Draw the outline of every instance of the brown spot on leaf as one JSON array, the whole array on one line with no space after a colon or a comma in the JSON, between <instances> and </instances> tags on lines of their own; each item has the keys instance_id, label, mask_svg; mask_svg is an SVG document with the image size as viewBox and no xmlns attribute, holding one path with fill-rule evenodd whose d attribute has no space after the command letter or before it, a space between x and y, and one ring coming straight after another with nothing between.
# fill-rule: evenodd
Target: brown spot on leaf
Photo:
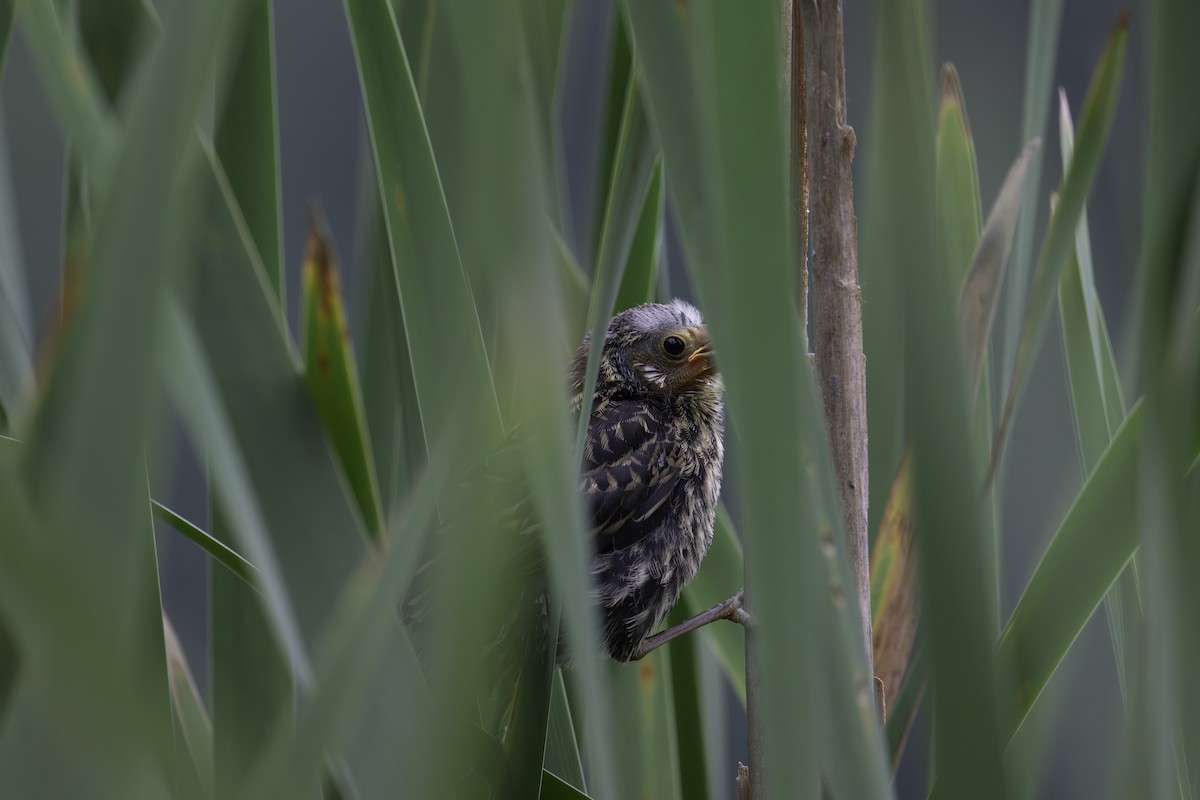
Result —
<instances>
[{"instance_id":1,"label":"brown spot on leaf","mask_svg":"<svg viewBox=\"0 0 1200 800\"><path fill-rule=\"evenodd\" d=\"M398 211L402 215L406 213L406 199L402 188L398 183L394 190L394 202Z\"/></svg>"},{"instance_id":2,"label":"brown spot on leaf","mask_svg":"<svg viewBox=\"0 0 1200 800\"><path fill-rule=\"evenodd\" d=\"M315 273L318 311L322 318L327 319L332 317L334 304L338 302L339 291L339 281L336 261L321 210L315 203L311 210L309 233L306 248L305 262Z\"/></svg>"},{"instance_id":3,"label":"brown spot on leaf","mask_svg":"<svg viewBox=\"0 0 1200 800\"><path fill-rule=\"evenodd\" d=\"M318 353L317 360L317 367L321 375L328 375L330 367L328 353L323 350Z\"/></svg>"},{"instance_id":4,"label":"brown spot on leaf","mask_svg":"<svg viewBox=\"0 0 1200 800\"><path fill-rule=\"evenodd\" d=\"M654 670L653 665L649 662L643 662L639 668L638 675L643 684L648 684L653 680L654 674Z\"/></svg>"},{"instance_id":5,"label":"brown spot on leaf","mask_svg":"<svg viewBox=\"0 0 1200 800\"><path fill-rule=\"evenodd\" d=\"M636 175L638 168L640 164L640 160L636 156L631 160L630 171L630 176Z\"/></svg>"}]
</instances>

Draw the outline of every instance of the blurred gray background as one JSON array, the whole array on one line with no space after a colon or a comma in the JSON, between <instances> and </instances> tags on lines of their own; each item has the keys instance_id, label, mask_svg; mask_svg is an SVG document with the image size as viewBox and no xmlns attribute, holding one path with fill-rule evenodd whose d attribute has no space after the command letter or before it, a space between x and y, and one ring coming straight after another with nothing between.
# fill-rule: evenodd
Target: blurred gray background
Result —
<instances>
[{"instance_id":1,"label":"blurred gray background","mask_svg":"<svg viewBox=\"0 0 1200 800\"><path fill-rule=\"evenodd\" d=\"M275 23L288 317L295 331L299 270L310 199L320 200L341 253L352 320L360 307L360 178L365 137L359 88L342 4L334 0L292 0L277 4ZM1091 74L1120 8L1132 9L1132 37L1116 121L1088 209L1099 290L1119 361L1129 363L1125 335L1135 286L1130 285L1138 256L1144 156L1147 4L1113 0L1071 0L1065 4L1055 82L1066 89L1076 117ZM1120 698L1104 612L1098 612L1067 657L1011 752L1018 775L1027 774L1029 796L1052 798L1103 798L1119 763ZM1003 499L1002 614L1006 619L1081 481L1056 323L1047 335L1014 429ZM962 82L976 146L985 214L1020 144L1028 3L961 0L938 5L934 60L955 63ZM60 278L65 139L46 99L18 23L0 84L0 148L6 147L20 223L20 241L38 330L46 324ZM561 118L569 243L590 241L604 59L611 30L611 0L576 0L571 17ZM164 601L187 649L201 687L207 686L207 560L199 550L171 530L159 528ZM872 4L848 1L845 8L848 114L862 144L870 138L869 99L876 35ZM190 519L207 522L204 469L183 453L169 475L158 476L154 492ZM925 797L924 720L917 721L899 781L900 797ZM1036 241L1040 241L1049 195L1061 177L1054 111L1047 135ZM739 712L732 704L727 780L720 781L732 797L732 765L745 754ZM677 242L668 234L668 261L676 293L688 293ZM1022 753L1037 753L1037 770L1021 770Z\"/></svg>"}]
</instances>

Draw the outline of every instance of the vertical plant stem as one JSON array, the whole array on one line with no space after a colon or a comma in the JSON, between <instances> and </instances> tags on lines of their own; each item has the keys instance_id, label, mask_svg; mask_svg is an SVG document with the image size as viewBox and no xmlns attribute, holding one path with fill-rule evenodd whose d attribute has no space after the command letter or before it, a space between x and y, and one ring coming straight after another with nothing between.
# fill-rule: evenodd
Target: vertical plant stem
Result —
<instances>
[{"instance_id":1,"label":"vertical plant stem","mask_svg":"<svg viewBox=\"0 0 1200 800\"><path fill-rule=\"evenodd\" d=\"M803 340L805 352L809 350L809 128L808 93L804 80L804 29L800 21L800 4L791 0L787 0L789 40L787 70L791 78L792 157L796 165L796 236L798 298L797 303L800 314L800 336Z\"/></svg>"},{"instance_id":2,"label":"vertical plant stem","mask_svg":"<svg viewBox=\"0 0 1200 800\"><path fill-rule=\"evenodd\" d=\"M758 659L754 651L757 634L752 624L744 627L746 647L746 692L747 734L749 773L743 787L739 787L739 800L761 800L767 796L766 787L767 771L764 758L765 748L762 724L761 707L761 689Z\"/></svg>"},{"instance_id":3,"label":"vertical plant stem","mask_svg":"<svg viewBox=\"0 0 1200 800\"><path fill-rule=\"evenodd\" d=\"M805 76L803 100L808 127L807 146L810 227L808 241L815 363L838 486L849 557L863 629L864 650L871 669L871 629L868 537L867 532L868 488L867 420L860 288L858 284L856 222L853 206L852 163L856 142L854 130L846 123L842 0L797 0Z\"/></svg>"},{"instance_id":4,"label":"vertical plant stem","mask_svg":"<svg viewBox=\"0 0 1200 800\"><path fill-rule=\"evenodd\" d=\"M797 255L797 303L805 352L808 352L808 297L809 293L808 252L809 170L804 48L799 5L793 0L781 0L781 23L784 53L784 71L785 105L787 117L790 121L789 156L795 166L792 201L796 215Z\"/></svg>"}]
</instances>

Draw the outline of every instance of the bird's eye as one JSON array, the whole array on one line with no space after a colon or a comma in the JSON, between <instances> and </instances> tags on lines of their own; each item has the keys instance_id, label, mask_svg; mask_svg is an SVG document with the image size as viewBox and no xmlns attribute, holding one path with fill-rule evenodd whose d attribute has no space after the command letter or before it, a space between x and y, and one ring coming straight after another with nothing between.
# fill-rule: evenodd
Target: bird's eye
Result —
<instances>
[{"instance_id":1,"label":"bird's eye","mask_svg":"<svg viewBox=\"0 0 1200 800\"><path fill-rule=\"evenodd\" d=\"M683 355L686 348L686 344L684 340L677 336L667 336L662 343L662 348L665 354L672 358L677 358Z\"/></svg>"}]
</instances>

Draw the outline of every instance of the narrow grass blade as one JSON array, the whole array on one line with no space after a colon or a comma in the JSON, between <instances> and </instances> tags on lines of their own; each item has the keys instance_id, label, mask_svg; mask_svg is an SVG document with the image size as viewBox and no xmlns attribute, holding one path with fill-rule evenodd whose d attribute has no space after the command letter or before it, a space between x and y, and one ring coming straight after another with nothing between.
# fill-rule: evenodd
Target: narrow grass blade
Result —
<instances>
[{"instance_id":1,"label":"narrow grass blade","mask_svg":"<svg viewBox=\"0 0 1200 800\"><path fill-rule=\"evenodd\" d=\"M52 101L65 129L71 132L73 147L78 149L83 162L93 169L99 193L102 197L112 182L116 169L121 136L119 123L105 100L100 79L70 44L55 4L48 2L22 2L20 6L23 32L28 36Z\"/></svg>"},{"instance_id":2,"label":"narrow grass blade","mask_svg":"<svg viewBox=\"0 0 1200 800\"><path fill-rule=\"evenodd\" d=\"M157 501L152 501L153 512L156 518L170 526L207 552L216 562L241 579L250 587L254 587L258 569L233 549L168 507Z\"/></svg>"},{"instance_id":3,"label":"narrow grass blade","mask_svg":"<svg viewBox=\"0 0 1200 800\"><path fill-rule=\"evenodd\" d=\"M1075 154L1063 181L1058 207L1051 220L1033 278L1033 285L1013 360L1013 369L992 450L988 479L993 475L1006 440L1009 424L1024 387L1026 371L1044 330L1057 282L1071 251L1077 225L1103 152L1114 115L1128 37L1128 15L1124 14L1118 21L1096 71L1086 97Z\"/></svg>"},{"instance_id":4,"label":"narrow grass blade","mask_svg":"<svg viewBox=\"0 0 1200 800\"><path fill-rule=\"evenodd\" d=\"M679 796L688 800L713 798L709 781L710 769L705 735L710 723L707 718L717 716L720 699L710 698L704 691L699 672L699 658L703 644L697 637L685 637L669 643L670 683L672 692L671 705L674 714L673 727L676 743L679 785ZM685 606L677 605L667 619L668 626L684 622L688 615Z\"/></svg>"},{"instance_id":5,"label":"narrow grass blade","mask_svg":"<svg viewBox=\"0 0 1200 800\"><path fill-rule=\"evenodd\" d=\"M550 771L544 771L543 776L540 796L541 800L589 800L589 796Z\"/></svg>"},{"instance_id":6,"label":"narrow grass blade","mask_svg":"<svg viewBox=\"0 0 1200 800\"><path fill-rule=\"evenodd\" d=\"M1000 662L1011 667L1015 694L1010 698L1004 722L1007 740L1013 737L1072 643L1134 553L1138 543L1137 504L1130 501L1129 495L1137 485L1137 463L1142 426L1140 406L1135 406L1091 474L1060 525L1031 578L1001 636L997 651Z\"/></svg>"},{"instance_id":7,"label":"narrow grass blade","mask_svg":"<svg viewBox=\"0 0 1200 800\"><path fill-rule=\"evenodd\" d=\"M664 186L661 160L653 167L651 180L629 250L620 286L613 310L614 314L639 304L653 301L657 287L660 268L661 230L665 206Z\"/></svg>"},{"instance_id":8,"label":"narrow grass blade","mask_svg":"<svg viewBox=\"0 0 1200 800\"><path fill-rule=\"evenodd\" d=\"M377 541L382 537L384 520L375 465L365 424L365 413L340 285L340 271L329 234L315 209L306 247L301 289L303 313L302 346L305 356L305 379L326 432L333 444L369 532Z\"/></svg>"},{"instance_id":9,"label":"narrow grass blade","mask_svg":"<svg viewBox=\"0 0 1200 800\"><path fill-rule=\"evenodd\" d=\"M584 329L590 294L590 280L558 230L551 226L551 237L553 241L561 276L558 282L564 297L563 308L570 337L574 338L576 331Z\"/></svg>"},{"instance_id":10,"label":"narrow grass blade","mask_svg":"<svg viewBox=\"0 0 1200 800\"><path fill-rule=\"evenodd\" d=\"M728 511L724 505L718 505L713 541L697 575L685 588L682 600L690 614L698 613L731 597L742 584L745 575L741 546ZM702 628L697 634L711 649L743 705L746 699L745 653L743 632L739 626L722 622Z\"/></svg>"},{"instance_id":11,"label":"narrow grass blade","mask_svg":"<svg viewBox=\"0 0 1200 800\"><path fill-rule=\"evenodd\" d=\"M215 147L269 280L280 301L280 309L285 307L281 238L279 183L279 154L277 128L272 0L249 0L248 20L226 74L218 77L218 85L227 89L215 136Z\"/></svg>"},{"instance_id":12,"label":"narrow grass blade","mask_svg":"<svg viewBox=\"0 0 1200 800\"><path fill-rule=\"evenodd\" d=\"M81 4L74 9L77 19L79 39L89 59L108 103L116 108L132 82L129 80L143 54L141 37L161 33L161 23L150 0L107 0L107 2Z\"/></svg>"},{"instance_id":13,"label":"narrow grass blade","mask_svg":"<svg viewBox=\"0 0 1200 800\"><path fill-rule=\"evenodd\" d=\"M616 12L611 36L612 40L606 77L607 81L603 97L601 137L597 162L597 178L595 182L597 196L594 206L595 218L590 227L592 237L588 242L589 248L585 256L594 259L599 251L607 204L626 106L625 102L633 65L629 33L624 15Z\"/></svg>"},{"instance_id":14,"label":"narrow grass blade","mask_svg":"<svg viewBox=\"0 0 1200 800\"><path fill-rule=\"evenodd\" d=\"M214 791L213 732L210 720L177 635L165 613L163 620L168 676L174 712L182 730L186 746L205 796L212 797Z\"/></svg>"},{"instance_id":15,"label":"narrow grass blade","mask_svg":"<svg viewBox=\"0 0 1200 800\"><path fill-rule=\"evenodd\" d=\"M284 584L283 570L275 553L260 504L253 491L246 459L237 444L236 429L216 392L220 384L206 363L199 335L180 308L171 304L166 331L170 356L165 377L177 405L197 441L203 442L211 465L212 480L223 510L249 558L256 564L260 574L259 585L273 625L273 631L303 685L310 680L311 670L301 630Z\"/></svg>"},{"instance_id":16,"label":"narrow grass blade","mask_svg":"<svg viewBox=\"0 0 1200 800\"><path fill-rule=\"evenodd\" d=\"M1036 137L1045 137L1052 91L1064 0L1033 0L1029 6L1027 33L1025 76L1023 93L1020 141L1027 142ZM1012 268L1007 275L1006 319L1003 328L1003 362L1001 390L1006 391L1013 372L1012 368L1021 324L1027 313L1026 307L1034 229L1040 204L1038 195L1042 172L1042 154L1036 153L1031 161L1029 178L1020 203L1025 212L1019 217Z\"/></svg>"},{"instance_id":17,"label":"narrow grass blade","mask_svg":"<svg viewBox=\"0 0 1200 800\"><path fill-rule=\"evenodd\" d=\"M681 765L677 749L669 648L660 648L635 665L611 667L614 713L615 753L619 767L618 784L620 790L619 797L650 797L668 800L682 798L679 768L702 770L704 763Z\"/></svg>"},{"instance_id":18,"label":"narrow grass blade","mask_svg":"<svg viewBox=\"0 0 1200 800\"><path fill-rule=\"evenodd\" d=\"M928 670L927 659L923 650L918 648L912 660L899 691L887 697L887 713L886 732L891 760L891 770L894 777L899 767L905 745L928 686Z\"/></svg>"},{"instance_id":19,"label":"narrow grass blade","mask_svg":"<svg viewBox=\"0 0 1200 800\"><path fill-rule=\"evenodd\" d=\"M217 797L230 797L260 757L277 715L293 710L296 685L287 651L280 645L271 613L258 590L225 570L215 569L210 572L211 691L214 750L214 784ZM219 498L213 498L211 518L214 532L228 539L236 538L235 515L222 513Z\"/></svg>"},{"instance_id":20,"label":"narrow grass blade","mask_svg":"<svg viewBox=\"0 0 1200 800\"><path fill-rule=\"evenodd\" d=\"M7 430L5 416L12 416L33 378L32 360L33 342L30 302L21 247L10 173L8 147L0 116L0 430ZM0 8L0 44L4 41L3 10ZM7 11L11 20L11 5Z\"/></svg>"},{"instance_id":21,"label":"narrow grass blade","mask_svg":"<svg viewBox=\"0 0 1200 800\"><path fill-rule=\"evenodd\" d=\"M960 323L963 329L970 397L973 404L977 395L991 333L1020 206L1021 193L1029 163L1040 147L1041 139L1035 139L1027 144L1010 169L989 214L978 243L973 252L958 302Z\"/></svg>"},{"instance_id":22,"label":"narrow grass blade","mask_svg":"<svg viewBox=\"0 0 1200 800\"><path fill-rule=\"evenodd\" d=\"M942 67L939 85L938 110L935 151L936 155L936 212L939 270L951 284L962 281L978 242L983 219L981 207L978 172L974 142L970 129L962 87L955 67L948 63Z\"/></svg>"},{"instance_id":23,"label":"narrow grass blade","mask_svg":"<svg viewBox=\"0 0 1200 800\"><path fill-rule=\"evenodd\" d=\"M391 508L406 494L425 463L425 444L408 343L403 323L387 239L386 227L373 184L371 190L372 204L377 209L365 261L367 276L364 282L370 289L367 300L364 345L359 351L362 358L361 373L365 415L384 508ZM369 180L374 184L375 179L373 169Z\"/></svg>"},{"instance_id":24,"label":"narrow grass blade","mask_svg":"<svg viewBox=\"0 0 1200 800\"><path fill-rule=\"evenodd\" d=\"M1140 350L1146 424L1139 459L1139 504L1137 521L1141 530L1147 627L1144 689L1134 707L1135 718L1143 720L1143 737L1131 744L1146 773L1133 790L1151 798L1196 791L1188 775L1200 752L1200 691L1189 668L1200 658L1200 639L1194 617L1200 598L1195 576L1200 568L1200 539L1197 535L1195 444L1200 438L1200 325L1200 109L1186 100L1195 93L1190 79L1200 68L1200 52L1194 47L1200 32L1200 6L1185 1L1165 0L1154 7L1150 67L1149 111L1143 220ZM1082 147L1082 121L1075 158Z\"/></svg>"},{"instance_id":25,"label":"narrow grass blade","mask_svg":"<svg viewBox=\"0 0 1200 800\"><path fill-rule=\"evenodd\" d=\"M631 73L625 91L621 121L617 137L595 264L588 318L590 344L583 399L575 445L576 452L582 454L604 336L621 287L624 270L631 264L631 250L647 200L654 171L655 149L642 101L638 73ZM644 258L637 266L648 271Z\"/></svg>"},{"instance_id":26,"label":"narrow grass blade","mask_svg":"<svg viewBox=\"0 0 1200 800\"><path fill-rule=\"evenodd\" d=\"M3 75L3 69L7 48L11 33L14 14L14 4L15 0L0 0L0 75Z\"/></svg>"},{"instance_id":27,"label":"narrow grass blade","mask_svg":"<svg viewBox=\"0 0 1200 800\"><path fill-rule=\"evenodd\" d=\"M194 128L206 79L223 48L223 23L236 24L235 4L219 2L181 8L150 57L154 68L130 102L122 140L104 141L109 121L91 72L66 45L53 3L23 4L33 39L48 34L41 56L52 94L61 90L74 140L96 161L98 193L104 200L95 222L88 278L33 424L25 467L31 493L43 511L47 544L89 569L89 579L77 588L90 590L93 604L108 611L88 638L108 637L108 649L92 656L95 678L46 673L46 678L96 689L109 664L121 664L125 675L103 690L131 704L128 727L106 733L112 743L93 743L98 750L146 748L139 760L155 756L169 743L171 729L149 505L146 489L145 458L158 408L156 370L162 308L170 278L195 221L187 164L194 153ZM147 698L134 704L123 684L134 681ZM98 732L80 733L77 743L83 745ZM36 748L39 736L31 734L26 746ZM70 78L58 72L74 62Z\"/></svg>"},{"instance_id":28,"label":"narrow grass blade","mask_svg":"<svg viewBox=\"0 0 1200 800\"><path fill-rule=\"evenodd\" d=\"M920 564L922 605L931 665L934 711L934 748L942 797L1004 797L1003 750L998 722L997 672L993 661L991 629L996 600L985 568L982 516L971 449L966 377L954 314L953 286L947 285L926 259L910 263L905 277L906 415L912 440L916 508L921 518L916 537ZM920 229L904 236L912 253L932 251L933 244ZM932 205L927 179L911 192ZM922 147L908 156L924 162L933 156ZM910 95L919 96L919 89L909 87Z\"/></svg>"},{"instance_id":29,"label":"narrow grass blade","mask_svg":"<svg viewBox=\"0 0 1200 800\"><path fill-rule=\"evenodd\" d=\"M33 377L30 357L32 346L29 303L25 281L23 260L20 255L15 210L12 199L7 142L4 135L2 118L0 118L0 431L8 429L7 418L15 408L22 388ZM0 0L0 76L2 73L14 16L14 0Z\"/></svg>"},{"instance_id":30,"label":"narrow grass blade","mask_svg":"<svg viewBox=\"0 0 1200 800\"><path fill-rule=\"evenodd\" d=\"M464 419L489 425L492 446L500 442L499 408L471 288L463 268L407 56L389 4L346 0L376 167L380 202L385 214L388 241L427 446L432 435L459 426ZM446 370L441 353L455 352L456 369ZM489 438L465 432L465 440L487 442ZM464 402L472 411L463 414Z\"/></svg>"},{"instance_id":31,"label":"narrow grass blade","mask_svg":"<svg viewBox=\"0 0 1200 800\"><path fill-rule=\"evenodd\" d=\"M178 16L156 52L158 70L135 101L115 173L118 178L97 219L87 281L79 307L68 330L34 425L27 464L35 492L46 502L60 492L67 499L55 505L54 515L78 531L96 523L97 509L112 509L116 516L108 518L119 538L86 537L98 550L93 567L113 580L117 599L136 589L124 576L137 565L125 549L135 542L125 541L136 528L131 519L143 510L135 501L145 481L142 442L155 411L153 370L161 303L170 277L175 237L185 236L190 211L186 195L172 192L189 145L194 145L193 124L199 109L205 77L220 46L220 25L232 4L214 3ZM202 50L180 46L186 37L210 44ZM29 9L54 9L49 3L22 5ZM182 83L171 76L182 73L190 77ZM78 397L90 398L86 405L74 401ZM94 470L95 463L105 463L105 470ZM99 414L106 424L94 424Z\"/></svg>"},{"instance_id":32,"label":"narrow grass blade","mask_svg":"<svg viewBox=\"0 0 1200 800\"><path fill-rule=\"evenodd\" d=\"M781 69L778 9L768 5L686 4L628 2L623 6L645 79L651 119L661 147L685 248L722 365L729 416L739 444L749 604L759 626L765 753L765 765L768 796L787 797L817 786L818 763L835 794L867 797L888 795L886 768L861 641L861 626L845 603L845 587L850 585L823 428L795 312L782 103L777 91ZM773 343L772 370L760 370L762 342Z\"/></svg>"},{"instance_id":33,"label":"narrow grass blade","mask_svg":"<svg viewBox=\"0 0 1200 800\"><path fill-rule=\"evenodd\" d=\"M939 272L955 285L961 285L970 269L973 255L979 242L983 220L975 150L962 89L953 65L945 65L940 84L936 155L937 251L942 262ZM978 367L981 376L975 402L972 423L972 441L977 460L985 458L992 438L992 398L988 348L984 347L984 357ZM985 554L985 573L989 577L992 595L996 597L995 608L999 611L1000 575L1000 529L994 488L990 487L984 494L984 538L988 545ZM992 631L998 635L1000 620L998 614L993 621ZM990 342L994 312L985 337ZM977 366L968 358L968 371L975 370ZM961 310L962 294L960 294L960 325L964 315Z\"/></svg>"},{"instance_id":34,"label":"narrow grass blade","mask_svg":"<svg viewBox=\"0 0 1200 800\"><path fill-rule=\"evenodd\" d=\"M368 554L338 597L320 639L313 691L302 702L294 726L288 714L280 714L264 756L235 797L248 798L294 798L318 783L325 753L338 752L353 743L355 752L345 754L352 768L357 756L382 760L385 752L391 760L375 767L393 781L386 789L371 779L358 783L363 797L432 796L429 763L431 741L427 726L433 712L416 657L396 617L394 605L418 565L419 555L436 519L436 500L447 477L447 446L431 452L431 464L404 503L402 512L389 524L387 555ZM368 697L401 717L393 727L376 729L375 734L389 733L392 739L354 737Z\"/></svg>"},{"instance_id":35,"label":"narrow grass blade","mask_svg":"<svg viewBox=\"0 0 1200 800\"><path fill-rule=\"evenodd\" d=\"M1094 281L1087 217L1085 210L1081 214L1072 255L1063 271L1058 288L1059 314L1074 426L1084 475L1090 474L1127 414L1117 368ZM1123 700L1129 701L1127 663L1138 658L1135 644L1142 613L1138 587L1136 556L1109 592L1107 599L1108 618ZM1060 89L1059 117L1060 139L1063 164L1069 164L1073 154L1074 138L1073 124L1065 93Z\"/></svg>"},{"instance_id":36,"label":"narrow grass blade","mask_svg":"<svg viewBox=\"0 0 1200 800\"><path fill-rule=\"evenodd\" d=\"M925 77L932 72L928 53L925 3L889 4L879 20L875 96L876 113L897 122L878 136L871 152L869 206L863 211L863 295L875 319L864 321L868 364L890 358L868 378L869 403L878 402L876 417L869 420L873 439L896 429L886 412L896 406L899 387L885 368L897 358L897 332L903 329L903 406L913 453L914 502L921 520L915 537L919 566L922 616L932 677L935 759L945 796L1000 797L1004 794L1003 748L999 737L997 680L991 632L997 609L982 533L983 518L970 439L971 424L966 394L968 383L954 304L959 287L938 270L933 221L935 217L936 139L931 121L934 109ZM876 468L888 470L877 485L890 486L896 461L876 462L892 443L884 441L885 448L871 452Z\"/></svg>"},{"instance_id":37,"label":"narrow grass blade","mask_svg":"<svg viewBox=\"0 0 1200 800\"><path fill-rule=\"evenodd\" d=\"M559 178L559 157L558 127L555 115L558 108L558 97L562 48L566 35L565 24L570 3L565 0L523 0L519 5L535 104L536 117L541 127L541 141L545 152L557 154L549 162L546 177L547 214L557 220L564 205L559 198L559 188L566 185Z\"/></svg>"},{"instance_id":38,"label":"narrow grass blade","mask_svg":"<svg viewBox=\"0 0 1200 800\"><path fill-rule=\"evenodd\" d=\"M572 716L561 671L555 671L551 692L551 703L547 731L544 766L550 772L580 791L586 791L583 769Z\"/></svg>"},{"instance_id":39,"label":"narrow grass blade","mask_svg":"<svg viewBox=\"0 0 1200 800\"><path fill-rule=\"evenodd\" d=\"M904 321L900 299L904 290L904 266L937 257L935 249L914 246L918 235L934 228L933 206L915 202L912 187L925 187L935 172L934 160L912 157L935 143L932 126L911 124L932 117L936 113L926 87L935 70L926 45L930 34L922 20L929 19L928 3L921 0L880 5L874 32L870 120L893 120L903 125L871 125L862 133L861 180L855 192L862 210L858 213L859 277L863 295L863 326L869 441L869 531L878 531L889 492L907 441L904 426Z\"/></svg>"}]
</instances>

